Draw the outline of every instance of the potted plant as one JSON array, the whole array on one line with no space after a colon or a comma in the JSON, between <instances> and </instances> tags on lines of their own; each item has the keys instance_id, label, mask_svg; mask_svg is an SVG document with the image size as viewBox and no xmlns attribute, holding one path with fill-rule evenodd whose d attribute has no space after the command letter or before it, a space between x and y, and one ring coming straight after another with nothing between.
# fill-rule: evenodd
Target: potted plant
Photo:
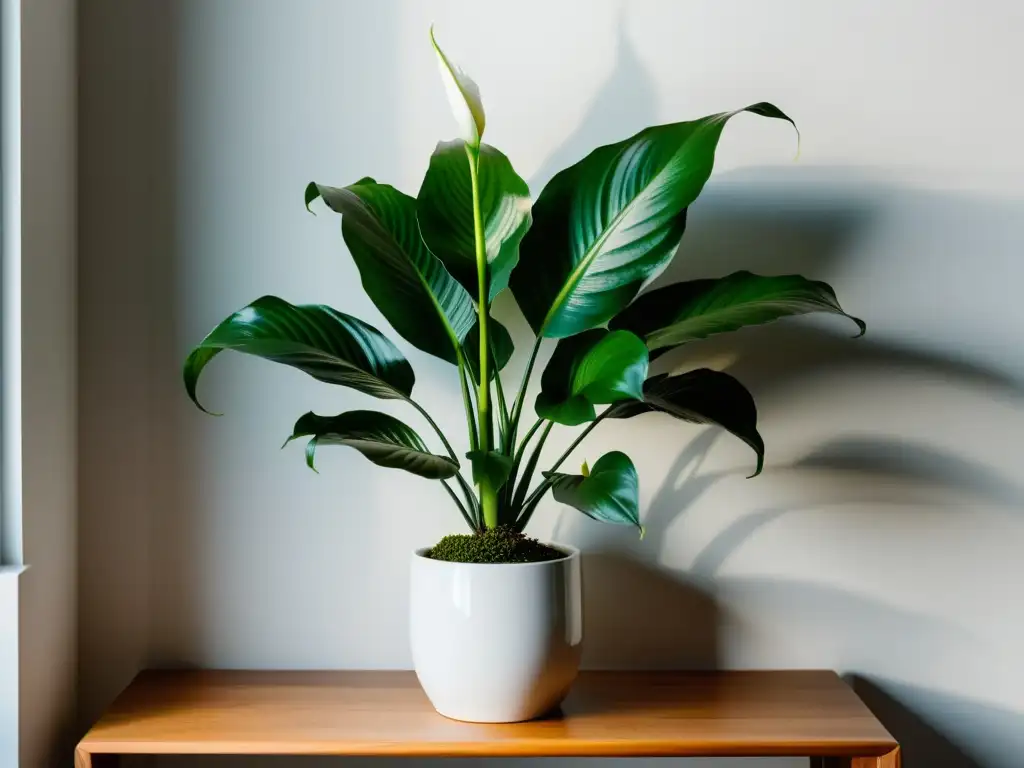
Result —
<instances>
[{"instance_id":1,"label":"potted plant","mask_svg":"<svg viewBox=\"0 0 1024 768\"><path fill-rule=\"evenodd\" d=\"M647 376L650 360L691 341L788 316L820 311L845 315L829 285L796 275L764 276L743 272L640 292L672 260L684 231L687 212L711 174L717 142L728 119L742 112L793 122L780 109L766 102L700 119L650 127L621 142L601 147L553 177L532 205L527 185L500 151L482 142L486 119L477 85L448 59L430 35L447 93L462 132L456 140L438 143L416 198L368 177L342 188L311 183L304 192L307 209L318 198L341 217L341 233L361 276L363 288L395 331L413 346L450 363L465 406L468 450L456 449L413 395L414 371L399 349L375 327L325 305L297 305L266 295L228 317L191 351L184 365L185 388L197 406L196 385L203 368L224 349L236 350L297 368L322 381L410 405L436 435L442 450L431 449L417 431L400 419L371 409L300 416L289 439L307 438L306 459L311 468L319 445L352 446L375 464L404 470L439 483L470 530L412 554L411 639L417 675L438 712L456 719L491 722L530 720L558 704L577 675L582 637L579 551L530 539L522 533L546 493L598 521L634 526L642 534L637 471L627 454L614 450L576 474L563 472L564 459L602 421L660 412L688 422L720 425L755 451L757 475L765 454L753 399L743 385L726 373L705 369ZM517 390L511 392L500 374L514 351L509 332L489 314L494 297L508 288L536 337ZM568 449L538 476L542 448L554 427L582 428ZM527 389L545 341L553 348L528 419Z\"/></svg>"}]
</instances>

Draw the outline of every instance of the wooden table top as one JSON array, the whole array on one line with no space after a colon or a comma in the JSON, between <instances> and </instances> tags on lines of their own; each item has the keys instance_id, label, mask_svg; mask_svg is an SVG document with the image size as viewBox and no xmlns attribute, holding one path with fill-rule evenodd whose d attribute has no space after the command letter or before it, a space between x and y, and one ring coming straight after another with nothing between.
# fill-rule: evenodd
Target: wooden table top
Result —
<instances>
[{"instance_id":1,"label":"wooden table top","mask_svg":"<svg viewBox=\"0 0 1024 768\"><path fill-rule=\"evenodd\" d=\"M517 724L469 724L446 719L433 710L411 671L285 672L215 671L153 671L140 674L78 746L82 754L240 754L443 756L676 756L885 755L897 749L896 742L846 684L831 671L620 672L582 672L561 712L543 720Z\"/></svg>"}]
</instances>

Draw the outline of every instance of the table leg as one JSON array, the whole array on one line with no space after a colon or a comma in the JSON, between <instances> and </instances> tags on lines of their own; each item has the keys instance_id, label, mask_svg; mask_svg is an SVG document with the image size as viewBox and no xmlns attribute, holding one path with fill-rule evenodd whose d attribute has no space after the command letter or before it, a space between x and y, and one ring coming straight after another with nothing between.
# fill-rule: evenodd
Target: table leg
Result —
<instances>
[{"instance_id":1,"label":"table leg","mask_svg":"<svg viewBox=\"0 0 1024 768\"><path fill-rule=\"evenodd\" d=\"M841 758L818 758L819 763L814 763L812 758L812 768L901 768L901 757L899 747L884 756Z\"/></svg>"},{"instance_id":2,"label":"table leg","mask_svg":"<svg viewBox=\"0 0 1024 768\"><path fill-rule=\"evenodd\" d=\"M880 757L858 758L853 759L851 763L851 768L901 768L901 757L899 747L891 752Z\"/></svg>"},{"instance_id":3,"label":"table leg","mask_svg":"<svg viewBox=\"0 0 1024 768\"><path fill-rule=\"evenodd\" d=\"M886 755L870 757L853 758L835 757L810 757L810 768L901 768L900 750L897 748Z\"/></svg>"},{"instance_id":4,"label":"table leg","mask_svg":"<svg viewBox=\"0 0 1024 768\"><path fill-rule=\"evenodd\" d=\"M76 749L74 760L74 768L117 768L119 760L117 755L101 754L93 754L80 749Z\"/></svg>"}]
</instances>

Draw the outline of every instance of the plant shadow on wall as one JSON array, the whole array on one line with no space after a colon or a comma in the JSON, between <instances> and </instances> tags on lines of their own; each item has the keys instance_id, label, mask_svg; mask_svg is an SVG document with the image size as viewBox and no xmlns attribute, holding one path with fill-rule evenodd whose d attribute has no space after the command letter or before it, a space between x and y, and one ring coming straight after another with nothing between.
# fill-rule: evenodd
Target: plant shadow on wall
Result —
<instances>
[{"instance_id":1,"label":"plant shadow on wall","mask_svg":"<svg viewBox=\"0 0 1024 768\"><path fill-rule=\"evenodd\" d=\"M764 478L744 482L744 469L703 469L721 431L706 428L679 453L645 510L644 521L651 536L643 542L619 540L564 513L558 520L558 538L587 541L585 601L589 642L584 662L594 666L709 667L719 663L721 626L756 602L788 622L799 612L809 632L826 626L830 634L848 634L851 643L888 640L892 649L879 676L877 658L851 665L854 687L904 746L907 764L964 768L1008 765L999 756L1019 753L1024 720L1021 714L890 679L906 672L926 678L928 666L965 663L979 653L976 643L952 625L813 582L721 575L722 565L773 523L790 514L846 514L850 506L904 506L967 515L963 500L1018 512L1024 505L1024 490L984 464L929 445L925 439L860 434L831 436L789 464L768 462ZM777 175L791 183L792 172L763 171L744 180L750 195L737 195L730 180L711 188L692 214L690 237L675 264L687 272L730 271L732 254L768 253L763 273L799 271L828 279L835 272L856 276L858 266L849 256L863 228L871 228L872 214L853 193L850 203L825 206L822 201L858 184L857 177L832 171L828 191L797 186L784 191L768 181ZM749 386L762 405L762 418L777 404L790 405L785 393L803 381L819 378L867 381L883 376L914 383L939 381L951 393L964 392L1003 403L1019 414L1022 390L1017 377L993 367L866 337L855 342L825 329L793 322L708 341L686 353L733 361L727 370ZM721 482L771 483L768 504L731 516L683 569L664 566L662 546L700 499ZM645 426L639 422L617 438L627 447L644 442ZM965 202L927 196L918 202L937 213ZM987 735L989 747L976 744L965 721ZM800 404L787 408L785 422L801 420ZM663 371L686 361L675 357L660 362ZM888 189L887 195L914 197L915 193ZM764 433L770 457L772 431ZM837 399L853 389L835 388Z\"/></svg>"},{"instance_id":2,"label":"plant shadow on wall","mask_svg":"<svg viewBox=\"0 0 1024 768\"><path fill-rule=\"evenodd\" d=\"M736 609L722 591L775 605L782 616L792 604L804 607L807 625L840 628L854 645L882 636L894 651L879 675L874 658L853 666L852 684L903 745L907 764L961 768L1004 764L1021 753L1024 715L897 680L908 669L926 679L925 666L965 663L979 653L972 640L952 625L815 583L753 578L722 578L720 568L736 552L774 522L791 513L825 514L850 505L945 507L948 514L967 514L951 497L1017 511L1024 506L1024 492L983 463L929 446L927 438L834 434L790 464L769 462L766 479L775 484L768 498L798 496L753 509L725 524L683 569L665 566L660 548L700 498L721 482L742 482L745 468L704 470L705 460L722 431L709 427L682 449L644 511L645 542L623 539L565 512L557 519L555 539L584 542L587 577L584 586L587 639L584 663L592 667L713 668L721 663L721 628ZM844 280L899 281L892 269L932 270L942 266L909 248L900 235L876 237L880 221L895 214L931 231L948 229L952 240L960 243L964 220L982 224L993 215L1019 235L1024 208L951 194L924 193L872 181L869 173L845 168L796 167L721 174L712 181L694 208L679 255L654 286L747 268L763 274L799 273L830 281L842 291ZM754 391L765 415L801 380L844 377L854 383L893 375L913 386L941 380L943 390L988 398L1021 412L1020 372L939 348L878 340L877 332L855 342L824 327L789 322L709 340L658 361L658 369L666 372L695 354L733 361L727 370ZM555 170L604 139L605 125L621 122L614 105L629 98L641 121L652 122L656 115L653 84L625 34L620 34L617 65L581 124L530 183L535 189ZM969 240L961 244L978 259L977 271L999 271L1009 252L977 253ZM619 429L615 439L628 448L644 443L644 421ZM892 267L862 263L872 250L890 242L900 252L891 254ZM928 327L932 309L925 300L916 315L921 327ZM778 493L777 486L799 488L814 486L811 500L806 493ZM971 312L970 297L945 309ZM787 410L790 419L800 420L799 407ZM835 388L837 400L853 389ZM772 433L764 433L771 456Z\"/></svg>"}]
</instances>

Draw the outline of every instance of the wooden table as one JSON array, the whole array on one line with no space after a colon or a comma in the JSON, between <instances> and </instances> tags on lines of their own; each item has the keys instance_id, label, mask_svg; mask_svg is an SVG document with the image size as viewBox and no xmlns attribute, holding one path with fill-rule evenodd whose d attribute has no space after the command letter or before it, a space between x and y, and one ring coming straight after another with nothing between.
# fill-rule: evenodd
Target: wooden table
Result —
<instances>
[{"instance_id":1,"label":"wooden table","mask_svg":"<svg viewBox=\"0 0 1024 768\"><path fill-rule=\"evenodd\" d=\"M847 766L853 768L899 768L899 748L894 739L835 673L824 671L622 672L583 672L559 713L543 720L517 724L471 724L449 720L434 712L411 672L361 672L152 671L140 674L77 746L75 768L116 766L117 755L138 754L399 756L404 757L453 756L631 756L662 757L809 756L815 766Z\"/></svg>"}]
</instances>

